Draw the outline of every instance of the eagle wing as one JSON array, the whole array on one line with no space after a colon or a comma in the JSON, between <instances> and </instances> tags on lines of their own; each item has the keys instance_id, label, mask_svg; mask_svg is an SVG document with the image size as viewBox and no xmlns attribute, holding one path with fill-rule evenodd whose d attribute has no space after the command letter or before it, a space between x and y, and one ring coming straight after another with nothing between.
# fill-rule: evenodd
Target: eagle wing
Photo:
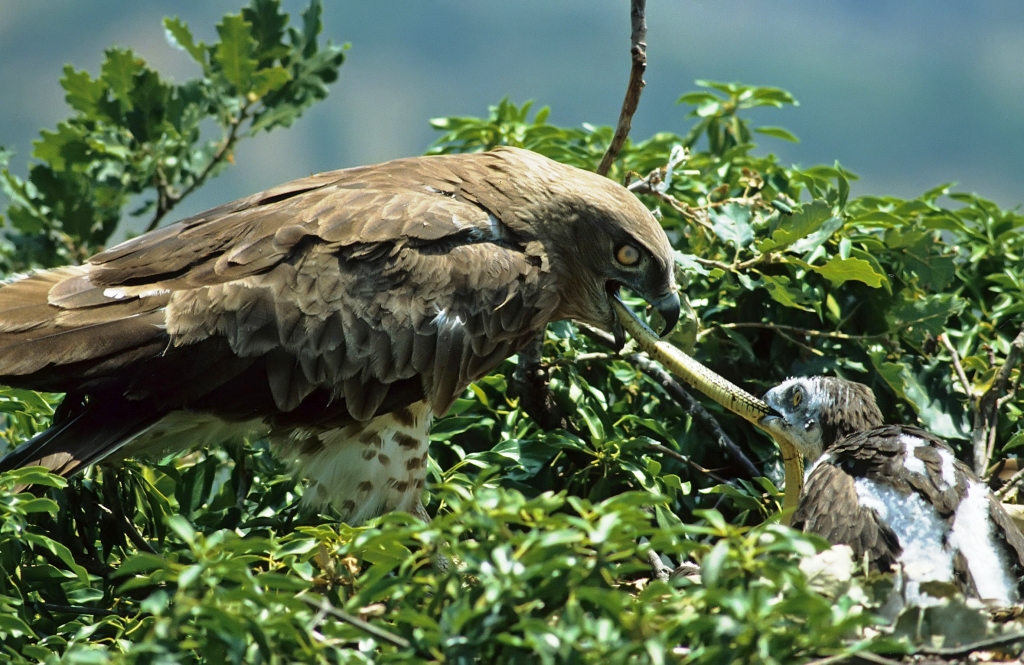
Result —
<instances>
[{"instance_id":1,"label":"eagle wing","mask_svg":"<svg viewBox=\"0 0 1024 665\"><path fill-rule=\"evenodd\" d=\"M362 421L425 398L435 413L443 413L470 382L489 371L545 325L558 304L557 292L545 282L549 270L542 243L509 227L465 191L467 161L460 172L447 169L443 160L412 160L315 175L220 207L124 243L93 257L86 265L36 273L0 288L0 382L69 394L68 420L85 406L75 396L109 395L110 410L137 412L135 430L171 410L186 408L237 418L268 413L289 427L308 421ZM120 430L105 443L99 435L72 456L94 462L121 444L127 434ZM493 177L483 161L473 179L484 182ZM26 463L24 454L4 466ZM92 432L102 417L89 417Z\"/></svg>"},{"instance_id":2,"label":"eagle wing","mask_svg":"<svg viewBox=\"0 0 1024 665\"><path fill-rule=\"evenodd\" d=\"M862 505L856 491L855 478L840 465L827 458L821 461L812 471L805 485L792 521L792 527L824 537L833 544L845 544L851 547L858 558L867 557L869 564L886 573L902 551L897 536L879 517L875 510Z\"/></svg>"}]
</instances>

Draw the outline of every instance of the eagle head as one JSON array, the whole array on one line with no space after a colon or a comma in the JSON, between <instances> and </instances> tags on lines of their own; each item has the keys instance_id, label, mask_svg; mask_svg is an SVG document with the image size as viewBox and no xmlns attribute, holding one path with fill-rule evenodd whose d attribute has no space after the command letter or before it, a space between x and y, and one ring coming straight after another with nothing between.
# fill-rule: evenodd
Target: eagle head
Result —
<instances>
[{"instance_id":1,"label":"eagle head","mask_svg":"<svg viewBox=\"0 0 1024 665\"><path fill-rule=\"evenodd\" d=\"M532 234L542 242L559 290L559 306L553 319L570 318L613 332L621 340L622 332L610 303L623 286L652 305L665 319L664 335L674 327L680 315L680 300L674 277L673 251L669 240L657 219L630 191L606 177L551 161L533 153L510 148L501 148L497 151L505 160L531 162L521 171L529 171L530 178L519 186L530 191L520 191L516 223L528 225Z\"/></svg>"},{"instance_id":2,"label":"eagle head","mask_svg":"<svg viewBox=\"0 0 1024 665\"><path fill-rule=\"evenodd\" d=\"M762 399L776 412L762 417L760 424L775 437L787 440L800 451L805 460L813 461L838 440L850 434L883 425L883 420L872 391L866 385L834 377L814 376L791 378L768 391Z\"/></svg>"}]
</instances>

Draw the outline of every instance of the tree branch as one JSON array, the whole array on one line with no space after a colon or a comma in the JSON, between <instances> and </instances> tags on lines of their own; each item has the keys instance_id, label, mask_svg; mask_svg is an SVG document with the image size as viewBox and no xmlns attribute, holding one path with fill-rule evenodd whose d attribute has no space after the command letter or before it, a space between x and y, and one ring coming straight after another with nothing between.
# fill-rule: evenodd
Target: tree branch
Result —
<instances>
[{"instance_id":1,"label":"tree branch","mask_svg":"<svg viewBox=\"0 0 1024 665\"><path fill-rule=\"evenodd\" d=\"M155 215L146 228L147 232L155 230L162 219L179 203L203 184L214 168L228 156L239 139L238 133L241 126L248 117L250 105L246 104L241 109L237 118L231 118L230 127L227 135L216 152L204 168L182 192L176 193L170 190L170 185L163 181L162 173L158 173L160 180L157 185L158 199L158 205Z\"/></svg>"},{"instance_id":2,"label":"tree branch","mask_svg":"<svg viewBox=\"0 0 1024 665\"><path fill-rule=\"evenodd\" d=\"M561 426L567 429L571 425L554 402L547 384L546 372L541 362L544 332L519 351L519 362L512 378L513 392L517 393L523 401L523 408L543 429L548 430ZM630 75L616 130L597 170L599 175L606 175L622 147L630 130L632 117L636 110L644 84L643 75L646 68L646 29L645 10L646 0L631 0L631 52L632 62ZM156 218L150 228L155 228Z\"/></svg>"},{"instance_id":3,"label":"tree branch","mask_svg":"<svg viewBox=\"0 0 1024 665\"><path fill-rule=\"evenodd\" d=\"M134 616L136 613L126 609L116 610L75 605L65 605L46 602L37 602L33 604L38 608L55 613L61 613L79 615L106 616L110 616L114 615L124 617Z\"/></svg>"},{"instance_id":4,"label":"tree branch","mask_svg":"<svg viewBox=\"0 0 1024 665\"><path fill-rule=\"evenodd\" d=\"M653 360L641 354L631 354L627 359L658 384L671 397L684 408L689 415L712 437L743 470L748 477L752 478L762 474L753 463L723 430L715 418L676 380Z\"/></svg>"},{"instance_id":5,"label":"tree branch","mask_svg":"<svg viewBox=\"0 0 1024 665\"><path fill-rule=\"evenodd\" d=\"M666 582L669 580L672 571L667 567L661 559L660 555L653 548L648 550L647 556L648 562L651 567L653 576L659 581Z\"/></svg>"},{"instance_id":6,"label":"tree branch","mask_svg":"<svg viewBox=\"0 0 1024 665\"><path fill-rule=\"evenodd\" d=\"M403 649L409 649L411 645L409 641L387 630L374 625L355 616L336 608L325 599L318 601L303 595L302 599L313 608L324 614L330 615L361 630L378 639Z\"/></svg>"},{"instance_id":7,"label":"tree branch","mask_svg":"<svg viewBox=\"0 0 1024 665\"><path fill-rule=\"evenodd\" d=\"M646 25L645 12L646 0L631 0L631 68L626 92L615 133L597 169L598 174L606 176L625 142L631 128L632 118L637 108L644 84L643 75L647 66L646 47Z\"/></svg>"},{"instance_id":8,"label":"tree branch","mask_svg":"<svg viewBox=\"0 0 1024 665\"><path fill-rule=\"evenodd\" d=\"M821 338L851 341L876 341L885 338L888 334L858 335L853 335L840 332L821 331L780 324L749 322L730 323L718 324L699 333L698 337L708 334L714 327L721 328L735 329L750 328L763 329Z\"/></svg>"},{"instance_id":9,"label":"tree branch","mask_svg":"<svg viewBox=\"0 0 1024 665\"><path fill-rule=\"evenodd\" d=\"M995 491L994 495L1000 502L1016 487L1024 480L1024 467L1015 472L999 490Z\"/></svg>"},{"instance_id":10,"label":"tree branch","mask_svg":"<svg viewBox=\"0 0 1024 665\"><path fill-rule=\"evenodd\" d=\"M973 390L961 363L959 355L945 333L939 335L938 339L950 354L956 374L966 393L972 415L972 445L974 460L974 471L981 478L985 478L994 449L999 407L1004 403L1003 397L1010 391L1010 380L1013 370L1019 362L1024 351L1024 324L1021 324L1020 332L1011 343L1009 352L990 386L983 394L979 395Z\"/></svg>"},{"instance_id":11,"label":"tree branch","mask_svg":"<svg viewBox=\"0 0 1024 665\"><path fill-rule=\"evenodd\" d=\"M644 354L634 353L622 357L635 366L654 381L675 401L712 437L743 470L746 476L750 478L763 475L743 451L724 431L713 415L709 412L667 371ZM590 327L581 325L579 330L592 339L609 347L614 347L614 341L611 335ZM700 466L699 470L713 476L709 471ZM682 460L689 464L694 463L687 458Z\"/></svg>"}]
</instances>

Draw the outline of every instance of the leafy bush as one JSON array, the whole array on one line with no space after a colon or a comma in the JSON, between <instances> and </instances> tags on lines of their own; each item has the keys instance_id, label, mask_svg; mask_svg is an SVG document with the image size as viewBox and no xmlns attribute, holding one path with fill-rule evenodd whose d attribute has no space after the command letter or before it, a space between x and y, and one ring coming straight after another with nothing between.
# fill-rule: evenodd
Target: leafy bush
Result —
<instances>
[{"instance_id":1,"label":"leafy bush","mask_svg":"<svg viewBox=\"0 0 1024 665\"><path fill-rule=\"evenodd\" d=\"M552 389L573 430L542 431L509 392L515 357L470 388L432 432L429 525L397 513L356 529L300 508L301 487L261 440L154 461L93 468L68 482L31 468L0 476L0 632L4 656L15 662L532 662L786 662L865 649L899 653L913 649L914 631L895 643L878 623L875 581L858 576L847 589L825 596L809 583L798 562L826 544L777 525L779 462L766 435L709 405L724 430L765 475L751 478L743 461L640 365L608 350L596 335L565 322L550 326L543 350ZM838 165L789 168L755 151L754 135L793 140L781 127L752 127L742 114L748 107L793 105L785 90L706 82L679 101L691 107L692 127L627 144L611 171L658 212L671 239L693 309L671 339L715 370L756 393L792 374L835 373L872 385L891 422L918 422L948 439L985 474L1023 442L1017 370L1001 374L1024 311L1024 216L944 184L912 200L850 195L855 175ZM172 86L128 51L111 50L98 78L68 68L63 83L75 115L38 141L27 181L2 171L10 230L4 256L9 270L80 260L107 242L133 196L151 197L138 211L157 223L183 198L224 167L238 139L288 124L325 92L343 58L341 49L318 46L320 3L305 10L302 29L289 27L275 0L256 0L240 14L223 18L217 45L196 44L180 20L166 20L167 34L203 67L203 78ZM610 127L561 128L547 123L547 110L502 100L486 118L458 117L431 121L444 134L429 152L476 151L504 143L523 146L582 168L595 169L613 133ZM44 427L59 396L3 389L0 401L10 447ZM650 553L700 565L700 578L651 579ZM221 137L203 139L202 121L215 119ZM47 488L38 496L18 490L28 482Z\"/></svg>"}]
</instances>

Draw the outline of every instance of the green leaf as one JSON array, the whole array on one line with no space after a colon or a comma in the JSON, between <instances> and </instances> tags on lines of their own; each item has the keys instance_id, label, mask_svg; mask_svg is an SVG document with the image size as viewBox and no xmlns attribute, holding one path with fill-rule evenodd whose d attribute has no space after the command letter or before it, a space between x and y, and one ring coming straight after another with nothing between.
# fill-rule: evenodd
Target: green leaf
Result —
<instances>
[{"instance_id":1,"label":"green leaf","mask_svg":"<svg viewBox=\"0 0 1024 665\"><path fill-rule=\"evenodd\" d=\"M893 363L885 360L884 352L876 351L869 354L874 365L879 374L898 396L908 402L927 429L937 435L948 439L957 438L965 439L970 438L966 423L962 420L953 419L937 398L932 396L924 384L919 380L905 363Z\"/></svg>"},{"instance_id":2,"label":"green leaf","mask_svg":"<svg viewBox=\"0 0 1024 665\"><path fill-rule=\"evenodd\" d=\"M786 261L816 272L829 280L833 286L838 286L847 281L860 281L874 288L880 287L886 279L884 275L876 271L875 267L868 261L857 258L842 258L835 255L822 266L811 265L799 259L787 258Z\"/></svg>"},{"instance_id":3,"label":"green leaf","mask_svg":"<svg viewBox=\"0 0 1024 665\"><path fill-rule=\"evenodd\" d=\"M781 127L769 126L762 127L756 128L753 130L758 133L796 143L800 142L799 138L787 130Z\"/></svg>"},{"instance_id":4,"label":"green leaf","mask_svg":"<svg viewBox=\"0 0 1024 665\"><path fill-rule=\"evenodd\" d=\"M249 93L252 83L252 75L257 69L259 62L252 56L257 46L251 32L252 25L240 15L226 15L217 28L221 40L215 47L214 60L219 66L224 78L241 94Z\"/></svg>"},{"instance_id":5,"label":"green leaf","mask_svg":"<svg viewBox=\"0 0 1024 665\"><path fill-rule=\"evenodd\" d=\"M707 553L701 561L701 583L707 587L715 587L718 583L722 575L724 565L729 555L729 544L727 540L723 539L718 541L708 554Z\"/></svg>"},{"instance_id":6,"label":"green leaf","mask_svg":"<svg viewBox=\"0 0 1024 665\"><path fill-rule=\"evenodd\" d=\"M106 58L102 66L101 80L108 86L113 97L122 103L125 111L132 109L132 93L135 86L135 78L143 69L143 61L128 49L113 48L106 51Z\"/></svg>"},{"instance_id":7,"label":"green leaf","mask_svg":"<svg viewBox=\"0 0 1024 665\"><path fill-rule=\"evenodd\" d=\"M739 248L747 247L753 240L753 230L751 224L751 212L749 207L736 203L730 203L717 210L713 209L708 212L715 232L721 241L731 244Z\"/></svg>"},{"instance_id":8,"label":"green leaf","mask_svg":"<svg viewBox=\"0 0 1024 665\"><path fill-rule=\"evenodd\" d=\"M922 345L927 337L936 338L945 330L945 325L948 318L962 311L965 303L953 294L939 294L923 296L909 291L901 293L902 297L886 314L886 319L891 329L899 331L916 345Z\"/></svg>"},{"instance_id":9,"label":"green leaf","mask_svg":"<svg viewBox=\"0 0 1024 665\"><path fill-rule=\"evenodd\" d=\"M65 99L70 107L78 111L88 118L101 118L104 114L100 113L99 104L106 96L106 86L102 80L93 80L87 71L75 71L71 65L65 65L64 76L61 80L61 84L66 92Z\"/></svg>"},{"instance_id":10,"label":"green leaf","mask_svg":"<svg viewBox=\"0 0 1024 665\"><path fill-rule=\"evenodd\" d=\"M141 552L132 555L122 563L117 572L118 576L125 576L151 572L159 570L171 570L171 566L167 560L158 555L145 552Z\"/></svg>"},{"instance_id":11,"label":"green leaf","mask_svg":"<svg viewBox=\"0 0 1024 665\"><path fill-rule=\"evenodd\" d=\"M1015 433L1004 445L1002 449L1005 452L1019 447L1024 445L1024 430L1020 430Z\"/></svg>"},{"instance_id":12,"label":"green leaf","mask_svg":"<svg viewBox=\"0 0 1024 665\"><path fill-rule=\"evenodd\" d=\"M261 98L268 94L277 90L291 80L291 76L288 71L278 65L274 67L260 70L255 72L252 77L252 83L251 96L257 99Z\"/></svg>"},{"instance_id":13,"label":"green leaf","mask_svg":"<svg viewBox=\"0 0 1024 665\"><path fill-rule=\"evenodd\" d=\"M204 71L208 70L206 55L207 51L206 47L202 42L196 43L190 30L187 25L177 17L168 17L163 20L166 37L169 43L187 52L196 62L202 66Z\"/></svg>"},{"instance_id":14,"label":"green leaf","mask_svg":"<svg viewBox=\"0 0 1024 665\"><path fill-rule=\"evenodd\" d=\"M195 530L186 518L180 515L172 515L167 518L167 525L185 543L191 545L196 541L196 534Z\"/></svg>"},{"instance_id":15,"label":"green leaf","mask_svg":"<svg viewBox=\"0 0 1024 665\"><path fill-rule=\"evenodd\" d=\"M757 250L761 252L775 251L785 248L819 230L825 222L832 218L832 208L828 203L822 200L816 200L802 206L800 210L791 215L782 216L779 221L779 225L773 233L770 239L760 241L756 246Z\"/></svg>"},{"instance_id":16,"label":"green leaf","mask_svg":"<svg viewBox=\"0 0 1024 665\"><path fill-rule=\"evenodd\" d=\"M806 293L790 286L790 279L782 275L776 276L762 275L762 285L766 289L773 300L785 306L806 311L814 311L810 306L810 301Z\"/></svg>"},{"instance_id":17,"label":"green leaf","mask_svg":"<svg viewBox=\"0 0 1024 665\"><path fill-rule=\"evenodd\" d=\"M323 29L322 16L323 9L321 0L311 0L310 4L302 14L303 24L301 45L302 49L302 55L307 58L313 57L317 50L317 38Z\"/></svg>"},{"instance_id":18,"label":"green leaf","mask_svg":"<svg viewBox=\"0 0 1024 665\"><path fill-rule=\"evenodd\" d=\"M41 131L41 139L33 142L33 156L50 166L53 171L67 171L75 164L87 163L89 158L87 144L85 143L83 131L70 123L62 122L57 126L57 133L46 130Z\"/></svg>"},{"instance_id":19,"label":"green leaf","mask_svg":"<svg viewBox=\"0 0 1024 665\"><path fill-rule=\"evenodd\" d=\"M288 14L280 12L280 0L253 0L250 7L242 8L242 14L245 19L252 24L252 33L257 43L257 57L262 66L282 57L288 53L289 49L282 41L289 18Z\"/></svg>"}]
</instances>

